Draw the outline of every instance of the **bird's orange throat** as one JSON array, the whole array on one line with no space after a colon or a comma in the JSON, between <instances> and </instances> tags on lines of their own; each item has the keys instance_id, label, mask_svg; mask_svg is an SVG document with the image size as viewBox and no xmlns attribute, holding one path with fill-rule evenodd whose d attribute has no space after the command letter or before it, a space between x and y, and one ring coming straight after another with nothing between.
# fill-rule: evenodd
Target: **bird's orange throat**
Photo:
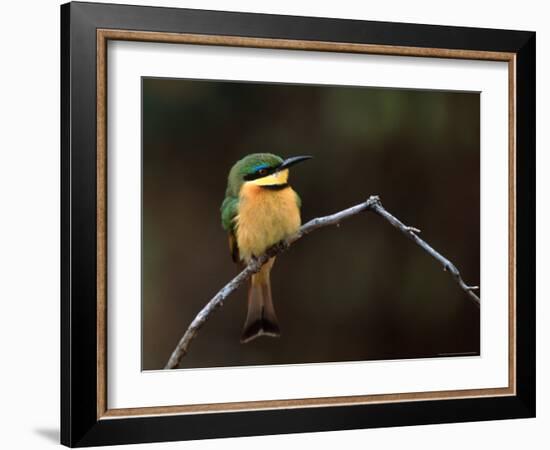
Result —
<instances>
[{"instance_id":1,"label":"bird's orange throat","mask_svg":"<svg viewBox=\"0 0 550 450\"><path fill-rule=\"evenodd\" d=\"M301 224L300 211L298 207L296 194L292 188L287 185L279 189L269 188L253 183L244 183L240 191L238 215L235 220L237 242L241 258L245 261L249 261L252 256L260 256L266 249L298 231Z\"/></svg>"}]
</instances>

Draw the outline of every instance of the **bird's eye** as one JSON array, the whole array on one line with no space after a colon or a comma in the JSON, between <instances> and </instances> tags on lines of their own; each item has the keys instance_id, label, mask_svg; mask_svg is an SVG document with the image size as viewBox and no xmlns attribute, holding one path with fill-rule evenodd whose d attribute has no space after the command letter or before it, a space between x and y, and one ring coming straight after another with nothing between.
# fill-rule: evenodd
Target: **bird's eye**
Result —
<instances>
[{"instance_id":1,"label":"bird's eye","mask_svg":"<svg viewBox=\"0 0 550 450\"><path fill-rule=\"evenodd\" d=\"M262 176L268 175L266 174L268 173L267 169L261 169L257 171L257 175L258 174Z\"/></svg>"}]
</instances>

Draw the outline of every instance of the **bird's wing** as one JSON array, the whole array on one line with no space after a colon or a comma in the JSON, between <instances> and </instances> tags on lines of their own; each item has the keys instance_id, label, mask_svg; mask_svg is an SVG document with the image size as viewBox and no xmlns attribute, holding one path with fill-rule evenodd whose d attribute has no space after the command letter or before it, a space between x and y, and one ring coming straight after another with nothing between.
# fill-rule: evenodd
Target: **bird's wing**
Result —
<instances>
[{"instance_id":1,"label":"bird's wing","mask_svg":"<svg viewBox=\"0 0 550 450\"><path fill-rule=\"evenodd\" d=\"M300 196L295 192L296 199L296 203L298 208L301 208L302 204L302 202Z\"/></svg>"},{"instance_id":2,"label":"bird's wing","mask_svg":"<svg viewBox=\"0 0 550 450\"><path fill-rule=\"evenodd\" d=\"M233 262L238 263L240 262L240 257L239 250L235 236L234 232L232 231L228 233L229 244L231 255Z\"/></svg>"},{"instance_id":3,"label":"bird's wing","mask_svg":"<svg viewBox=\"0 0 550 450\"><path fill-rule=\"evenodd\" d=\"M239 263L240 259L239 250L235 236L234 221L238 213L238 198L229 196L225 198L221 206L221 219L223 228L228 232L230 250L232 258L235 263Z\"/></svg>"},{"instance_id":4,"label":"bird's wing","mask_svg":"<svg viewBox=\"0 0 550 450\"><path fill-rule=\"evenodd\" d=\"M224 199L220 209L221 213L221 222L224 229L229 232L234 230L234 220L238 213L238 198L229 196Z\"/></svg>"}]
</instances>

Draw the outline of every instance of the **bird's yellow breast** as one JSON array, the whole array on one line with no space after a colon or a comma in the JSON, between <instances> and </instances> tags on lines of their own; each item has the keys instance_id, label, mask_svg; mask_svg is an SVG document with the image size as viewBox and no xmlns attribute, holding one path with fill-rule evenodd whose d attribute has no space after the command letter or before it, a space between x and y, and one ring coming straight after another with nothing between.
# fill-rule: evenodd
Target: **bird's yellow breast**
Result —
<instances>
[{"instance_id":1,"label":"bird's yellow breast","mask_svg":"<svg viewBox=\"0 0 550 450\"><path fill-rule=\"evenodd\" d=\"M252 183L245 183L240 192L238 214L235 221L236 229L235 233L240 255L244 261L248 261L251 256L259 256L269 247L297 232L301 224L300 211L298 207L296 194L290 186L280 190L270 190Z\"/></svg>"}]
</instances>

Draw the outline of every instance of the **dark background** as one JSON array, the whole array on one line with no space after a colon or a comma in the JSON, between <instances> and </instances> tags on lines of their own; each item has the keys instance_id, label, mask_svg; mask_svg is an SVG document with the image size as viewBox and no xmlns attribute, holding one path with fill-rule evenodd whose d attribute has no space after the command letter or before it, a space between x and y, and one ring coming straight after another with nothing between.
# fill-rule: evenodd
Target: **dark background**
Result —
<instances>
[{"instance_id":1,"label":"dark background","mask_svg":"<svg viewBox=\"0 0 550 450\"><path fill-rule=\"evenodd\" d=\"M252 152L271 152L285 157L305 154L314 155L315 159L291 169L291 183L302 199L302 221L332 213L365 200L371 194L379 194L386 208L408 225L420 228L424 239L458 266L467 284L479 284L480 207L479 94L473 93L143 78L143 369L161 369L187 326L204 304L238 272L229 255L226 235L221 226L219 208L224 196L228 172L235 161ZM263 337L245 345L238 342L246 313L246 286L235 292L201 329L180 367L205 367L415 358L457 353L479 354L479 310L433 259L376 215L370 213L354 217L337 227L321 229L299 241L276 260L272 275L273 298L283 335L278 339Z\"/></svg>"}]
</instances>

